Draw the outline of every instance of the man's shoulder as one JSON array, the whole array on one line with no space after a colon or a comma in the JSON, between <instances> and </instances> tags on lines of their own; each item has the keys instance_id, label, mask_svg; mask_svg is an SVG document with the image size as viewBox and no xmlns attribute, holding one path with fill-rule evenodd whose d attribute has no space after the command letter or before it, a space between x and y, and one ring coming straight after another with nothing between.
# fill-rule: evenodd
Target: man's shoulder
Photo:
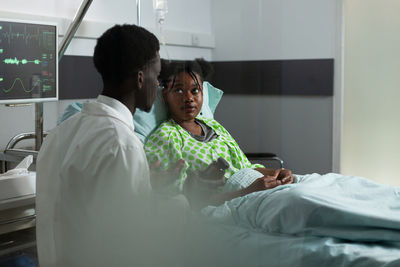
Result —
<instances>
[{"instance_id":1,"label":"man's shoulder","mask_svg":"<svg viewBox=\"0 0 400 267\"><path fill-rule=\"evenodd\" d=\"M132 130L122 123L118 121L108 122L109 123L104 124L104 128L97 128L89 130L86 136L89 142L93 142L89 139L95 138L100 140L96 142L99 147L104 147L105 150L128 149L140 149L144 146L140 140L133 130Z\"/></svg>"},{"instance_id":2,"label":"man's shoulder","mask_svg":"<svg viewBox=\"0 0 400 267\"><path fill-rule=\"evenodd\" d=\"M99 116L79 114L57 127L54 134L59 141L60 142L70 142L75 145L78 143L82 150L88 147L97 147L99 150L106 151L104 150L113 151L121 147L142 147L142 144L132 129L131 129L122 122L116 118L105 116Z\"/></svg>"}]
</instances>

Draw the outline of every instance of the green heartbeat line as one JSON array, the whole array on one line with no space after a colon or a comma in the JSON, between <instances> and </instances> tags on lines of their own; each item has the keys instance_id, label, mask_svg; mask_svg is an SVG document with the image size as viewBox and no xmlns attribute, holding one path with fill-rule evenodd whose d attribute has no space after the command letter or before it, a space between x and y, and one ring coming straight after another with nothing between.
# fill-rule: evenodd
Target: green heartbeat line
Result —
<instances>
[{"instance_id":1,"label":"green heartbeat line","mask_svg":"<svg viewBox=\"0 0 400 267\"><path fill-rule=\"evenodd\" d=\"M14 87L16 82L19 81L22 86L23 90L28 93L33 91L35 88L36 87L40 86L40 82L36 82L33 87L29 90L30 89L25 89L25 87L21 79L20 78L16 78L13 83L9 89L3 89L4 92L7 93L11 91Z\"/></svg>"},{"instance_id":2,"label":"green heartbeat line","mask_svg":"<svg viewBox=\"0 0 400 267\"><path fill-rule=\"evenodd\" d=\"M6 64L12 64L19 65L20 63L24 65L25 64L30 63L39 64L42 62L38 59L32 60L22 59L20 60L15 57L13 58L15 59L9 58L5 59L2 61Z\"/></svg>"},{"instance_id":3,"label":"green heartbeat line","mask_svg":"<svg viewBox=\"0 0 400 267\"><path fill-rule=\"evenodd\" d=\"M50 91L52 90L52 86L50 85L43 85L43 90L42 88L43 92Z\"/></svg>"}]
</instances>

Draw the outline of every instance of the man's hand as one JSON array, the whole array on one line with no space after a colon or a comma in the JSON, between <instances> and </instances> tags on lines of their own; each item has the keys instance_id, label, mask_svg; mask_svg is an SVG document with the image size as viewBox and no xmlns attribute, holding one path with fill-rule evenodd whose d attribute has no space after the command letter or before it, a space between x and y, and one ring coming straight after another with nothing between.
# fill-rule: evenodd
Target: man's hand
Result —
<instances>
[{"instance_id":1,"label":"man's hand","mask_svg":"<svg viewBox=\"0 0 400 267\"><path fill-rule=\"evenodd\" d=\"M266 177L274 177L282 182L281 184L289 184L293 183L294 179L293 175L291 171L283 168L279 169L275 169L259 168L254 169L258 171L261 173Z\"/></svg>"},{"instance_id":2,"label":"man's hand","mask_svg":"<svg viewBox=\"0 0 400 267\"><path fill-rule=\"evenodd\" d=\"M258 178L249 186L247 188L243 189L246 195L257 191L261 191L274 188L277 186L282 185L282 181L276 178L277 177L267 176L263 176L265 177Z\"/></svg>"},{"instance_id":3,"label":"man's hand","mask_svg":"<svg viewBox=\"0 0 400 267\"><path fill-rule=\"evenodd\" d=\"M293 183L293 179L294 179L291 171L290 170L282 169L275 169L257 168L256 170L262 173L264 176L255 180L251 185L244 189L246 194L252 193L253 192L265 190L275 188L275 187L280 185Z\"/></svg>"},{"instance_id":4,"label":"man's hand","mask_svg":"<svg viewBox=\"0 0 400 267\"><path fill-rule=\"evenodd\" d=\"M293 183L294 179L294 177L291 171L286 169L282 169L284 168L280 169L279 168L279 173L277 177L277 179L281 180L282 182L282 184L289 184Z\"/></svg>"},{"instance_id":5,"label":"man's hand","mask_svg":"<svg viewBox=\"0 0 400 267\"><path fill-rule=\"evenodd\" d=\"M163 187L167 186L172 183L178 179L184 166L185 161L183 159L179 159L176 163L167 170L160 171L158 170L160 166L161 162L159 161L154 162L150 167L150 179L151 185L154 190L157 190Z\"/></svg>"}]
</instances>

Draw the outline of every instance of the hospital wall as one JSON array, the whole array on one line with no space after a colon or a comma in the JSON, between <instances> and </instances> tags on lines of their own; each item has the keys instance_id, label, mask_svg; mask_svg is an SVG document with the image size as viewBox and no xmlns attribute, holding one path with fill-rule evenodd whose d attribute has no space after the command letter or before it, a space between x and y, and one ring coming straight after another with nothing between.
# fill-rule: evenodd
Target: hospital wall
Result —
<instances>
[{"instance_id":1,"label":"hospital wall","mask_svg":"<svg viewBox=\"0 0 400 267\"><path fill-rule=\"evenodd\" d=\"M336 50L338 25L338 7L335 0L250 0L246 1L232 0L212 1L212 21L215 37L216 46L212 55L214 61L222 61L243 62L255 60L268 62L273 61L321 59L336 59ZM317 172L324 173L332 171L333 133L333 110L334 94L319 96L318 91L313 95L302 95L295 92L290 94L270 93L255 95L248 95L245 91L251 91L254 83L243 81L242 95L224 95L216 111L216 117L231 133L245 152L274 152L284 159L286 168L291 169L296 173L304 173ZM283 79L291 79L290 76Z\"/></svg>"},{"instance_id":2,"label":"hospital wall","mask_svg":"<svg viewBox=\"0 0 400 267\"><path fill-rule=\"evenodd\" d=\"M375 1L371 0L345 1L345 52L343 130L343 144L341 160L343 173L363 176L379 182L387 184L400 185L398 166L400 159L400 143L399 139L400 125L399 121L400 107L399 103L400 95L400 19L399 14L400 2L396 0Z\"/></svg>"},{"instance_id":3,"label":"hospital wall","mask_svg":"<svg viewBox=\"0 0 400 267\"><path fill-rule=\"evenodd\" d=\"M177 0L169 2L169 12L164 26L167 31L165 37L170 45L162 46L160 53L162 57L176 59L192 59L196 57L202 57L211 61L211 47L202 46L202 37L212 43L210 0ZM77 34L81 38L73 38L64 56L65 58L72 55L81 57L92 56L96 40L95 32L100 34L115 23L137 23L136 0L118 0L118 5L107 0L95 0L91 5L81 25ZM73 18L80 5L81 0L71 0L67 1L49 0L26 1L22 0L4 0L0 8L0 17L4 18L23 19L38 21L55 21L64 32ZM34 122L35 116L34 104L30 106L10 107L0 104L0 123L1 127L0 136L0 150L4 149L10 139L17 134L24 132L33 132L35 128ZM44 130L49 130L56 126L57 119L68 104L77 101L85 101L85 99L69 99L44 103ZM160 38L152 5L152 1L141 1L141 24L152 31ZM200 44L194 45L185 41L193 35L200 38ZM20 146L30 146L30 143L21 143ZM62 89L72 90L73 82L71 87ZM58 39L61 41L62 35Z\"/></svg>"},{"instance_id":4,"label":"hospital wall","mask_svg":"<svg viewBox=\"0 0 400 267\"><path fill-rule=\"evenodd\" d=\"M169 45L161 48L161 56L176 59L189 59L200 57L219 62L226 61L252 61L330 59L335 57L337 22L337 9L334 0L250 0L246 1L232 0L205 1L191 0L169 1L169 11L165 25L165 36ZM285 160L285 167L292 169L297 173L319 172L324 173L332 170L332 133L333 99L332 95L324 96L315 95L301 96L294 94L274 94L252 95L246 93L252 89L243 87L243 94L235 95L226 92L216 112L216 118L231 132L245 152L274 152ZM106 0L93 1L80 28L80 38L74 38L64 56L92 56L95 40L90 29L100 32L115 23L136 23L136 10L135 1L127 0L119 0L117 5L112 5ZM65 18L61 23L64 29L73 17L81 2L80 0L62 1L40 0L33 2L18 0L8 0L3 3L0 12L1 17L22 17L35 20L47 20ZM4 149L6 144L15 134L34 130L34 106L12 108L0 105L0 123L4 126L0 132L0 149ZM68 99L44 104L44 129L48 130L54 127L57 119L67 105L78 99ZM142 25L156 32L155 18L151 1L142 1ZM207 36L210 45L203 46L195 43L195 37ZM190 36L192 42L188 44L181 40ZM85 28L90 35L85 37ZM168 40L173 35L176 40ZM230 88L220 88L228 92Z\"/></svg>"}]
</instances>

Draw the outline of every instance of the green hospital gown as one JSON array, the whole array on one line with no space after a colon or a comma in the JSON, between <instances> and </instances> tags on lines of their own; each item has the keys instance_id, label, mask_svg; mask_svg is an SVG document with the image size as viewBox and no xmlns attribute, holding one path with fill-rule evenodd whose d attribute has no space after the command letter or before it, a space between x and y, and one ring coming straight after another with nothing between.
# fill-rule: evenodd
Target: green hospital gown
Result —
<instances>
[{"instance_id":1,"label":"green hospital gown","mask_svg":"<svg viewBox=\"0 0 400 267\"><path fill-rule=\"evenodd\" d=\"M225 172L225 177L228 178L233 174L238 171L245 168L265 167L259 164L251 164L236 142L224 127L214 120L201 117L196 118L200 120L213 129L217 133L218 137L211 141L207 142L200 142L195 139L184 129L172 119L164 122L158 127L148 139L145 145L145 151L150 165L158 160L162 163L160 167L163 170L168 169L176 163L180 159L185 159L185 165L181 174L173 186L175 193L182 191L184 182L187 176L187 172L205 169L211 162L215 161L220 157L224 158L229 163L229 167Z\"/></svg>"}]
</instances>

